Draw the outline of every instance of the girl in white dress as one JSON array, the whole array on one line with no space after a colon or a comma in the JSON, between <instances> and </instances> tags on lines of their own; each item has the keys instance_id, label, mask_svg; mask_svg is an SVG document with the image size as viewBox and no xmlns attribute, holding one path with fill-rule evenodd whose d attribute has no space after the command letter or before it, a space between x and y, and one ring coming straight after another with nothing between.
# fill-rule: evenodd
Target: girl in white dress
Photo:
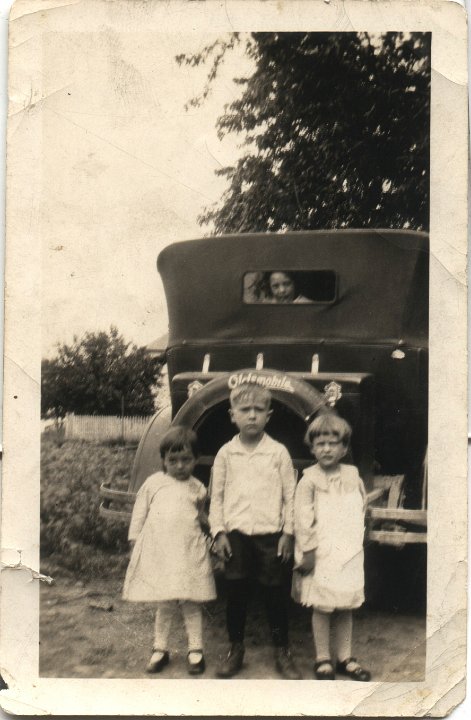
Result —
<instances>
[{"instance_id":1,"label":"girl in white dress","mask_svg":"<svg viewBox=\"0 0 471 720\"><path fill-rule=\"evenodd\" d=\"M187 668L190 674L199 674L205 671L205 661L203 652L202 603L216 598L215 587L209 555L203 530L206 495L206 489L192 474L197 458L197 437L193 431L176 425L163 436L160 447L164 470L151 475L144 483L137 494L128 535L132 552L124 583L123 596L125 600L140 602L157 602L153 652L146 671L152 673L159 672L170 662L168 644L173 617L179 605L182 613L188 640Z\"/></svg>"},{"instance_id":2,"label":"girl in white dress","mask_svg":"<svg viewBox=\"0 0 471 720\"><path fill-rule=\"evenodd\" d=\"M315 676L322 680L334 680L335 674L330 647L330 630L333 630L337 662L335 670L355 680L370 681L370 674L352 656L352 609L357 608L364 602L364 557L363 550L366 495L363 483L355 466L340 463L348 449L352 429L346 421L334 415L326 414L316 418L308 428L305 440L318 463L305 470L297 488L295 499L295 570L293 584L293 596L296 601L312 608L312 629L316 653Z\"/></svg>"}]
</instances>

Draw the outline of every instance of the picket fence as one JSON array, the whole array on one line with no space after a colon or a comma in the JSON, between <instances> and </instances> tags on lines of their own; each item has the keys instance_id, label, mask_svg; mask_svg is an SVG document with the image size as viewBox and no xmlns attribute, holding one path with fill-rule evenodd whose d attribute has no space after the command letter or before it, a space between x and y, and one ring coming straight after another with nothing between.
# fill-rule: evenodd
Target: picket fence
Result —
<instances>
[{"instance_id":1,"label":"picket fence","mask_svg":"<svg viewBox=\"0 0 471 720\"><path fill-rule=\"evenodd\" d=\"M149 417L135 416L126 416L122 418L114 416L100 416L78 415L71 413L66 416L64 423L64 433L66 439L81 439L94 441L109 440L139 441L150 419Z\"/></svg>"}]
</instances>

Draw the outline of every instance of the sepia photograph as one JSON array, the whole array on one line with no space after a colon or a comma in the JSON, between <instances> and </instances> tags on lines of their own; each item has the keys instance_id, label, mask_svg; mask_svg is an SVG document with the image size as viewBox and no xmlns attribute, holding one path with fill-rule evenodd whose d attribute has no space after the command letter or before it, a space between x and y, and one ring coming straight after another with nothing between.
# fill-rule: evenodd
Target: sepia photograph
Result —
<instances>
[{"instance_id":1,"label":"sepia photograph","mask_svg":"<svg viewBox=\"0 0 471 720\"><path fill-rule=\"evenodd\" d=\"M441 102L446 121L454 99L466 126L465 80L452 81L442 65L452 33L430 19L398 22L387 10L373 22L342 14L346 4L309 2L330 20L309 23L300 2L293 23L270 3L253 2L245 20L239 3L142 2L90 0L83 7L46 2L36 17L24 0L10 19L9 192L6 315L6 452L12 447L4 483L31 479L31 506L25 506L34 548L28 555L8 509L9 566L31 577L33 642L27 646L37 683L26 695L47 712L68 713L65 694L76 687L82 714L384 714L440 716L463 690L463 576L455 569L464 535L461 425L466 412L458 358L462 356L462 213L447 207L466 207L466 157L445 182L439 147L463 147L464 133L433 114ZM32 349L27 362L21 362L28 340Z\"/></svg>"},{"instance_id":2,"label":"sepia photograph","mask_svg":"<svg viewBox=\"0 0 471 720\"><path fill-rule=\"evenodd\" d=\"M135 125L136 151L170 175L178 170L163 160L178 158L189 185L158 177L171 188L166 212L192 198L185 220L197 239L187 240L188 230L171 216L164 238L157 227L142 242L129 202L159 206L148 186L123 186L126 230L117 239L112 205L80 218L81 247L95 244L91 256L71 265L68 240L54 228L43 254L48 282L43 286L45 338L58 341L43 359L41 381L41 572L55 579L41 588L40 674L61 677L180 677L205 673L210 677L419 681L424 678L426 589L429 204L430 97L430 33L309 33L235 33L197 38L165 35L156 50L145 48L162 72L142 79L159 103L144 120L134 108L122 122ZM119 146L119 114L135 91L138 70L117 66L107 46L99 46L102 69L121 73L122 84L114 84L100 136L112 118L114 145ZM67 146L92 109L76 86L61 91L72 103L66 114L53 107L45 128ZM85 173L87 195L115 166L104 167L100 138L90 138L85 153L61 168L67 174ZM131 281L144 291L148 309L124 310ZM106 271L112 245L124 261L111 266L124 280ZM68 285L53 283L52 269L73 276ZM130 323L140 310L144 317L138 333ZM216 202L205 201L212 177ZM50 144L51 164L61 147ZM229 139L223 159L218 147ZM197 168L202 154L207 167Z\"/></svg>"}]
</instances>

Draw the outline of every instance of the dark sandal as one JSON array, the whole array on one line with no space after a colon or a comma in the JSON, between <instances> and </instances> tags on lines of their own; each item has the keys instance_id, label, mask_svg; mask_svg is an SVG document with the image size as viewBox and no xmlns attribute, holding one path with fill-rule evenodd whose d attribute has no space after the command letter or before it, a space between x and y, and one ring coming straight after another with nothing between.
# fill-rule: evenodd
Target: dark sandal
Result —
<instances>
[{"instance_id":1,"label":"dark sandal","mask_svg":"<svg viewBox=\"0 0 471 720\"><path fill-rule=\"evenodd\" d=\"M359 665L355 657L351 657L341 662L337 662L336 668L338 672L347 676L352 680L366 682L370 681L371 677L371 673L367 670L363 668ZM349 670L347 666L351 663L355 663L356 665L355 669Z\"/></svg>"},{"instance_id":2,"label":"dark sandal","mask_svg":"<svg viewBox=\"0 0 471 720\"><path fill-rule=\"evenodd\" d=\"M331 660L322 660L314 663L314 671L316 679L321 680L335 680L335 676L333 666ZM325 669L321 670L320 668L325 666Z\"/></svg>"}]
</instances>

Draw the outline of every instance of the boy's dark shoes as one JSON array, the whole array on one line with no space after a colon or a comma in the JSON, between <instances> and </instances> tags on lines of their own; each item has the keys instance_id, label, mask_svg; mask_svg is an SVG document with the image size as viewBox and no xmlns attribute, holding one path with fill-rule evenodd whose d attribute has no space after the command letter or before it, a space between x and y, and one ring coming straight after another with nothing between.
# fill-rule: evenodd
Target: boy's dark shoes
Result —
<instances>
[{"instance_id":1,"label":"boy's dark shoes","mask_svg":"<svg viewBox=\"0 0 471 720\"><path fill-rule=\"evenodd\" d=\"M316 679L321 680L335 680L335 675L334 671L333 666L330 660L322 660L314 663L314 672Z\"/></svg>"},{"instance_id":2,"label":"boy's dark shoes","mask_svg":"<svg viewBox=\"0 0 471 720\"><path fill-rule=\"evenodd\" d=\"M366 682L370 681L371 677L371 673L367 670L361 667L355 658L351 657L341 662L337 662L337 672L341 673L349 677L350 679L358 681Z\"/></svg>"},{"instance_id":3,"label":"boy's dark shoes","mask_svg":"<svg viewBox=\"0 0 471 720\"><path fill-rule=\"evenodd\" d=\"M205 659L202 650L198 650L194 651L189 651L187 658L187 669L189 674L194 675L198 675L204 673L206 667L205 663Z\"/></svg>"},{"instance_id":4,"label":"boy's dark shoes","mask_svg":"<svg viewBox=\"0 0 471 720\"><path fill-rule=\"evenodd\" d=\"M168 665L170 660L168 651L162 651L154 649L150 660L146 668L146 673L158 673L162 671L164 667Z\"/></svg>"},{"instance_id":5,"label":"boy's dark shoes","mask_svg":"<svg viewBox=\"0 0 471 720\"><path fill-rule=\"evenodd\" d=\"M290 651L287 647L277 647L275 650L275 665L277 672L285 679L298 680L303 678L295 664Z\"/></svg>"},{"instance_id":6,"label":"boy's dark shoes","mask_svg":"<svg viewBox=\"0 0 471 720\"><path fill-rule=\"evenodd\" d=\"M217 671L217 676L221 678L229 678L237 674L242 667L245 649L243 643L233 643L231 648L227 656L223 661Z\"/></svg>"}]
</instances>

